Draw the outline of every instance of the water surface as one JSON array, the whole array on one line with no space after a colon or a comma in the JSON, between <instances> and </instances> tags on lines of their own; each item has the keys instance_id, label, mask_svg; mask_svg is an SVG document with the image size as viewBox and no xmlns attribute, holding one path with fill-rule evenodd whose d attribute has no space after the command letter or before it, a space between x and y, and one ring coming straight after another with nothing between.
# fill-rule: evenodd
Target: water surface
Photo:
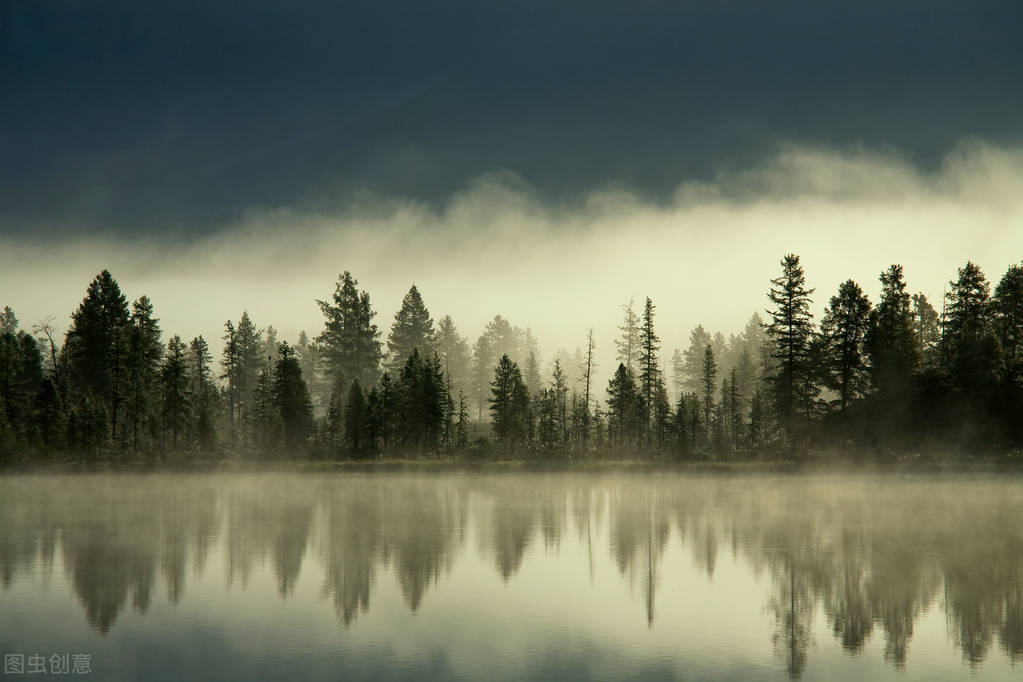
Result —
<instances>
[{"instance_id":1,"label":"water surface","mask_svg":"<svg viewBox=\"0 0 1023 682\"><path fill-rule=\"evenodd\" d=\"M85 653L94 680L313 679L609 679L1002 679L1012 676L1023 651L1023 484L1017 479L769 476L689 477L673 474L329 474L48 475L0 477L0 653L21 656Z\"/></svg>"}]
</instances>

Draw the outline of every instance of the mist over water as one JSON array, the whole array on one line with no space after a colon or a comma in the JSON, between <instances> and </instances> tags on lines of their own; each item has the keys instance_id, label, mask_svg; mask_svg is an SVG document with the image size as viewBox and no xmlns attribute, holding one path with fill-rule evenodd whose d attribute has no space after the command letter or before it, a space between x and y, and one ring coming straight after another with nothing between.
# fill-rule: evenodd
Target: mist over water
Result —
<instances>
[{"instance_id":1,"label":"mist over water","mask_svg":"<svg viewBox=\"0 0 1023 682\"><path fill-rule=\"evenodd\" d=\"M6 653L89 652L96 679L423 679L586 679L590 678L827 679L999 679L1010 676L1023 650L1023 503L1016 479L933 476L686 476L674 474L348 473L340 474L123 474L11 476L0 478L0 647Z\"/></svg>"}]
</instances>

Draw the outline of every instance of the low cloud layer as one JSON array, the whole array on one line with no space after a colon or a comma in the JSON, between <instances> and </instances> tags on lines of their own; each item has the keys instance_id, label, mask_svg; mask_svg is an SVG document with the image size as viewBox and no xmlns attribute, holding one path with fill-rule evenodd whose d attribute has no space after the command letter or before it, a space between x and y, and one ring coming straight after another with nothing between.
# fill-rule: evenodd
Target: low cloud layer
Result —
<instances>
[{"instance_id":1,"label":"low cloud layer","mask_svg":"<svg viewBox=\"0 0 1023 682\"><path fill-rule=\"evenodd\" d=\"M314 334L322 324L314 299L330 297L338 272L349 269L372 295L379 325L385 333L406 289L416 282L436 320L450 312L463 334L474 340L487 320L499 313L536 332L546 359L559 347L582 345L587 327L596 327L604 369L612 362L612 340L623 303L650 295L658 307L657 324L667 358L673 346L686 346L689 330L699 322L710 330L738 331L752 312L767 307L766 292L783 253L796 252L802 258L819 313L840 282L852 276L876 302L879 271L892 262L903 263L911 291L923 291L939 308L944 284L968 258L979 263L994 284L1008 265L1023 260L1023 149L964 141L934 172L924 172L894 154L871 151L840 153L823 148L787 147L768 164L719 176L712 182L683 184L669 202L653 203L623 191L595 192L573 205L546 203L516 175L499 173L481 177L438 209L412 201L366 197L332 213L303 208L254 213L204 238L191 241L156 237L126 241L83 237L50 245L30 236L0 238L0 305L11 305L26 326L50 314L62 325L97 271L109 268L129 297L151 296L165 332L219 338L223 322L247 309L259 325L273 324L289 339L305 328Z\"/></svg>"}]
</instances>

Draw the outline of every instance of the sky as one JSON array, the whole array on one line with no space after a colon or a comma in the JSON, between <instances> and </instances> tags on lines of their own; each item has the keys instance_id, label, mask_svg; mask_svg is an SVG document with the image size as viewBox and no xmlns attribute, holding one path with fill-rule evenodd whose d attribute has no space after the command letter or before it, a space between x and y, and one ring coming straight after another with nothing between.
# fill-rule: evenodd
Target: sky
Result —
<instances>
[{"instance_id":1,"label":"sky","mask_svg":"<svg viewBox=\"0 0 1023 682\"><path fill-rule=\"evenodd\" d=\"M766 289L785 252L801 254L819 309L845 278L853 276L876 301L877 274L891 262L903 263L911 287L939 303L943 285L968 258L978 262L993 281L1023 256L1023 9L1019 2L663 0L469 0L345 2L0 1L0 305L11 305L26 325L51 314L63 325L93 275L108 267L131 298L149 294L166 331L217 337L223 321L247 308L259 324L273 323L285 338L321 324L313 298L329 296L339 272L349 269L371 293L384 331L409 284L417 283L436 319L448 312L471 339L497 312L537 332L543 353L582 344L591 324L607 349L624 301L653 297L666 350L683 345L696 322L729 333L766 305Z\"/></svg>"}]
</instances>

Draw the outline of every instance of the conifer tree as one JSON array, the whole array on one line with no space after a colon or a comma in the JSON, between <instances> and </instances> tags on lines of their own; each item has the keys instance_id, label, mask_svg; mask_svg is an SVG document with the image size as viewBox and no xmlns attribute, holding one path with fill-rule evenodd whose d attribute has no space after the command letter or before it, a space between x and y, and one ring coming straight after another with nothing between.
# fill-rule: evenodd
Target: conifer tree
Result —
<instances>
[{"instance_id":1,"label":"conifer tree","mask_svg":"<svg viewBox=\"0 0 1023 682\"><path fill-rule=\"evenodd\" d=\"M189 346L190 356L190 366L192 405L194 413L192 417L200 447L205 450L211 450L215 443L215 432L214 415L216 394L211 367L213 361L206 340L201 335L193 338Z\"/></svg>"},{"instance_id":2,"label":"conifer tree","mask_svg":"<svg viewBox=\"0 0 1023 682\"><path fill-rule=\"evenodd\" d=\"M529 409L530 411L528 392L517 364L504 354L500 359L494 371L494 379L491 383L491 395L489 399L493 432L497 441L508 447L516 447L525 444L528 433Z\"/></svg>"},{"instance_id":3,"label":"conifer tree","mask_svg":"<svg viewBox=\"0 0 1023 682\"><path fill-rule=\"evenodd\" d=\"M356 379L350 386L344 410L344 443L346 448L353 453L362 453L366 446L367 416L367 404L360 384Z\"/></svg>"},{"instance_id":4,"label":"conifer tree","mask_svg":"<svg viewBox=\"0 0 1023 682\"><path fill-rule=\"evenodd\" d=\"M873 311L866 342L869 353L873 383L884 399L890 399L905 391L909 385L917 364L917 346L914 328L913 314L910 305L911 298L907 290L902 265L894 264L879 275L882 287L879 303Z\"/></svg>"},{"instance_id":5,"label":"conifer tree","mask_svg":"<svg viewBox=\"0 0 1023 682\"><path fill-rule=\"evenodd\" d=\"M339 278L331 301L316 300L325 318L324 331L316 338L322 350L328 376L332 385L348 383L357 378L362 386L372 386L376 381L382 355L377 326L371 322L376 313L371 308L369 295L366 291L358 292L358 282L346 270Z\"/></svg>"},{"instance_id":6,"label":"conifer tree","mask_svg":"<svg viewBox=\"0 0 1023 682\"><path fill-rule=\"evenodd\" d=\"M174 335L168 342L161 369L161 413L165 438L170 437L170 446L175 449L182 443L189 427L190 401L189 389L190 381L188 366L187 347L178 335Z\"/></svg>"},{"instance_id":7,"label":"conifer tree","mask_svg":"<svg viewBox=\"0 0 1023 682\"><path fill-rule=\"evenodd\" d=\"M642 415L640 409L643 405L637 391L635 380L632 373L623 363L619 363L618 368L609 382L607 392L608 416L608 433L609 445L622 447L633 445L640 427Z\"/></svg>"},{"instance_id":8,"label":"conifer tree","mask_svg":"<svg viewBox=\"0 0 1023 682\"><path fill-rule=\"evenodd\" d=\"M996 331L1001 347L1003 358L1003 375L1008 385L1018 388L1023 387L1023 265L1016 264L1009 267L996 287L992 302L992 309Z\"/></svg>"},{"instance_id":9,"label":"conifer tree","mask_svg":"<svg viewBox=\"0 0 1023 682\"><path fill-rule=\"evenodd\" d=\"M654 313L655 307L651 299L647 296L644 306L640 331L640 345L639 362L640 366L639 381L645 407L643 418L643 428L646 436L647 446L651 445L652 438L651 429L651 412L653 408L656 389L660 376L657 353L660 348L660 340L654 329Z\"/></svg>"},{"instance_id":10,"label":"conifer tree","mask_svg":"<svg viewBox=\"0 0 1023 682\"><path fill-rule=\"evenodd\" d=\"M704 424L709 426L711 423L711 414L714 408L713 395L716 385L717 365L712 347L709 343L705 348L702 372L702 381L704 420ZM708 428L707 436L709 440L711 434Z\"/></svg>"},{"instance_id":11,"label":"conifer tree","mask_svg":"<svg viewBox=\"0 0 1023 682\"><path fill-rule=\"evenodd\" d=\"M455 429L455 447L459 450L465 450L469 444L469 415L467 401L463 390L459 388L459 393L457 419Z\"/></svg>"},{"instance_id":12,"label":"conifer tree","mask_svg":"<svg viewBox=\"0 0 1023 682\"><path fill-rule=\"evenodd\" d=\"M951 282L946 298L946 314L943 327L944 351L953 386L962 390L973 392L987 387L994 378L999 359L999 349L992 325L992 308L990 300L990 285L979 267L970 261L959 270L957 280Z\"/></svg>"},{"instance_id":13,"label":"conifer tree","mask_svg":"<svg viewBox=\"0 0 1023 682\"><path fill-rule=\"evenodd\" d=\"M524 381L530 396L535 396L541 389L542 380L540 375L539 364L535 353L531 351L527 356L525 364Z\"/></svg>"},{"instance_id":14,"label":"conifer tree","mask_svg":"<svg viewBox=\"0 0 1023 682\"><path fill-rule=\"evenodd\" d=\"M706 347L712 343L712 337L705 330L701 324L691 331L689 348L684 352L684 372L685 378L683 386L684 391L699 394L703 392L703 366Z\"/></svg>"},{"instance_id":15,"label":"conifer tree","mask_svg":"<svg viewBox=\"0 0 1023 682\"><path fill-rule=\"evenodd\" d=\"M485 333L479 337L473 348L473 380L475 399L477 406L478 414L477 419L482 421L483 407L487 404L490 391L490 383L495 363L494 349L489 337Z\"/></svg>"},{"instance_id":16,"label":"conifer tree","mask_svg":"<svg viewBox=\"0 0 1023 682\"><path fill-rule=\"evenodd\" d=\"M622 335L616 341L617 359L619 363L624 364L630 372L635 372L641 356L641 334L640 317L635 313L634 302L631 298L629 303L622 306L624 313L623 324L618 327Z\"/></svg>"},{"instance_id":17,"label":"conifer tree","mask_svg":"<svg viewBox=\"0 0 1023 682\"><path fill-rule=\"evenodd\" d=\"M70 382L79 400L92 395L94 407L103 406L107 414L107 432L116 442L123 413L122 409L126 382L127 331L130 317L127 300L116 281L107 270L103 270L89 285L85 297L72 316L72 323L67 335L65 347L70 369ZM96 409L91 409L92 417L97 415Z\"/></svg>"},{"instance_id":18,"label":"conifer tree","mask_svg":"<svg viewBox=\"0 0 1023 682\"><path fill-rule=\"evenodd\" d=\"M128 398L127 405L129 436L134 451L138 453L145 426L154 419L159 408L157 386L163 354L163 347L158 320L153 317L153 307L148 297L142 296L133 303L130 321L127 367L128 383Z\"/></svg>"},{"instance_id":19,"label":"conifer tree","mask_svg":"<svg viewBox=\"0 0 1023 682\"><path fill-rule=\"evenodd\" d=\"M831 298L821 322L820 332L823 344L824 365L822 373L825 385L838 393L838 405L840 410L845 411L852 400L863 396L867 390L869 378L866 356L866 338L870 323L871 304L858 285L851 279L841 284L837 294Z\"/></svg>"},{"instance_id":20,"label":"conifer tree","mask_svg":"<svg viewBox=\"0 0 1023 682\"><path fill-rule=\"evenodd\" d=\"M418 349L420 356L424 358L431 357L434 351L435 337L434 323L417 287L413 284L403 300L399 311L395 313L394 320L387 341L390 368L392 372L397 372L403 367L413 349Z\"/></svg>"},{"instance_id":21,"label":"conifer tree","mask_svg":"<svg viewBox=\"0 0 1023 682\"><path fill-rule=\"evenodd\" d=\"M470 390L472 383L472 361L471 352L467 340L460 335L450 315L447 315L438 322L435 338L436 351L449 378L453 390Z\"/></svg>"},{"instance_id":22,"label":"conifer tree","mask_svg":"<svg viewBox=\"0 0 1023 682\"><path fill-rule=\"evenodd\" d=\"M938 313L923 293L916 293L911 298L911 302L918 357L922 366L927 369L934 369L940 361L939 353L940 339L940 322Z\"/></svg>"},{"instance_id":23,"label":"conifer tree","mask_svg":"<svg viewBox=\"0 0 1023 682\"><path fill-rule=\"evenodd\" d=\"M768 295L775 308L769 312L772 320L767 329L773 347L772 356L777 364L772 379L775 409L787 433L791 435L794 429L796 418L809 397L804 394L812 388L810 356L813 333L812 315L810 311L810 296L814 290L806 288L804 272L797 255L787 253L782 260L782 275L772 280L772 287Z\"/></svg>"},{"instance_id":24,"label":"conifer tree","mask_svg":"<svg viewBox=\"0 0 1023 682\"><path fill-rule=\"evenodd\" d=\"M291 451L304 448L306 440L312 431L313 423L312 403L307 386L303 378L301 368L293 348L286 341L278 345L277 360L274 366L273 377L273 402L279 414L285 446Z\"/></svg>"}]
</instances>

